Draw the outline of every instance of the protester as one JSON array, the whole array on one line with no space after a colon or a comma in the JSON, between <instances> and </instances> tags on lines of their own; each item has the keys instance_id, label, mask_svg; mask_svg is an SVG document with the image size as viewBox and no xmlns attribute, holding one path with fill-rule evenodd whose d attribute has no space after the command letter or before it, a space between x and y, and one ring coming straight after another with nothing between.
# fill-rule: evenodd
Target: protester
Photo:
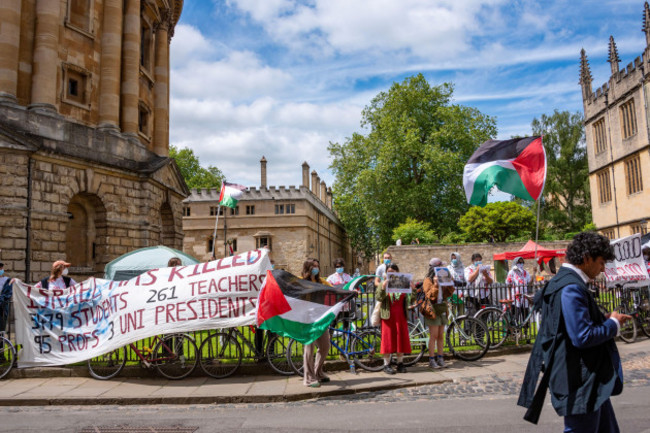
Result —
<instances>
[{"instance_id":1,"label":"protester","mask_svg":"<svg viewBox=\"0 0 650 433\"><path fill-rule=\"evenodd\" d=\"M71 265L71 264L62 260L53 262L50 276L45 278L44 278L35 285L36 288L42 288L51 290L54 289L64 289L76 284L76 283L72 278L67 276L69 271L68 269Z\"/></svg>"},{"instance_id":2,"label":"protester","mask_svg":"<svg viewBox=\"0 0 650 433\"><path fill-rule=\"evenodd\" d=\"M303 358L304 372L303 381L304 385L314 388L320 387L322 383L330 382L330 378L324 374L323 366L330 347L330 337L329 330L326 330L314 343L304 346L304 353ZM310 258L303 263L302 276L303 279L331 286L326 280L320 277L320 262L316 259ZM319 350L314 358L314 345Z\"/></svg>"},{"instance_id":3,"label":"protester","mask_svg":"<svg viewBox=\"0 0 650 433\"><path fill-rule=\"evenodd\" d=\"M485 305L490 303L489 295L489 291L486 286L493 283L493 279L488 268L482 265L482 257L480 253L474 253L471 258L472 264L465 268L465 276L469 289L466 301L467 314L473 316L480 308L481 304Z\"/></svg>"},{"instance_id":4,"label":"protester","mask_svg":"<svg viewBox=\"0 0 650 433\"><path fill-rule=\"evenodd\" d=\"M462 286L466 284L464 273L464 267L461 258L460 253L456 252L452 252L450 255L450 264L448 267L451 277L455 284L455 285Z\"/></svg>"},{"instance_id":5,"label":"protester","mask_svg":"<svg viewBox=\"0 0 650 433\"><path fill-rule=\"evenodd\" d=\"M518 323L522 323L527 316L530 310L529 301L524 295L527 294L528 285L532 283L532 275L524 269L525 262L522 257L516 257L513 261L514 267L509 271L506 279L506 283L510 289L510 294L513 301L512 306L512 313ZM525 336L527 336L529 326L527 323L524 329Z\"/></svg>"},{"instance_id":6,"label":"protester","mask_svg":"<svg viewBox=\"0 0 650 433\"><path fill-rule=\"evenodd\" d=\"M536 424L543 407L547 386L550 390L551 402L558 415L564 417L565 432L620 432L609 396L621 394L623 387L623 374L619 355L614 340L621 326L632 317L614 311L607 316L601 313L593 296L588 287L588 283L605 270L605 262L615 259L614 251L607 238L595 232L583 232L575 236L566 251L566 260L555 277L535 297L535 308L541 308L541 325L529 361L517 404L529 409L523 418ZM536 392L539 375L543 369L543 375Z\"/></svg>"},{"instance_id":7,"label":"protester","mask_svg":"<svg viewBox=\"0 0 650 433\"><path fill-rule=\"evenodd\" d=\"M435 267L440 267L444 265L439 258L432 258L429 264L429 270L423 284L423 290L425 297L423 312L424 323L429 329L429 367L434 369L446 367L443 357L444 339L444 329L448 322L447 317L447 305L446 300L453 294L455 290L453 286L444 286L441 290L435 272Z\"/></svg>"},{"instance_id":8,"label":"protester","mask_svg":"<svg viewBox=\"0 0 650 433\"><path fill-rule=\"evenodd\" d=\"M336 272L332 274L327 278L327 282L332 286L343 285L347 283L352 279L350 275L344 272L345 266L345 261L341 258L336 258L333 263Z\"/></svg>"},{"instance_id":9,"label":"protester","mask_svg":"<svg viewBox=\"0 0 650 433\"><path fill-rule=\"evenodd\" d=\"M382 282L385 277L387 266L391 265L392 255L388 252L383 253L383 263L379 265L376 269L375 274L375 287L378 288Z\"/></svg>"},{"instance_id":10,"label":"protester","mask_svg":"<svg viewBox=\"0 0 650 433\"><path fill-rule=\"evenodd\" d=\"M173 257L168 260L167 268L168 267L172 267L181 266L182 264L182 262L180 258L176 257Z\"/></svg>"},{"instance_id":11,"label":"protester","mask_svg":"<svg viewBox=\"0 0 650 433\"><path fill-rule=\"evenodd\" d=\"M403 355L406 353L411 353L411 349L407 319L407 308L410 296L403 293L399 294L387 293L387 286L388 280L386 277L381 285L376 287L375 300L381 302L380 314L381 316L381 350L384 360L384 371L388 374L403 373L407 371L403 363ZM399 267L395 264L389 264L387 270L387 274L399 272ZM397 371L390 366L390 360L391 354L396 354L397 366Z\"/></svg>"},{"instance_id":12,"label":"protester","mask_svg":"<svg viewBox=\"0 0 650 433\"><path fill-rule=\"evenodd\" d=\"M6 331L6 326L7 326L12 296L12 288L11 279L5 273L4 264L0 262L0 332Z\"/></svg>"}]
</instances>

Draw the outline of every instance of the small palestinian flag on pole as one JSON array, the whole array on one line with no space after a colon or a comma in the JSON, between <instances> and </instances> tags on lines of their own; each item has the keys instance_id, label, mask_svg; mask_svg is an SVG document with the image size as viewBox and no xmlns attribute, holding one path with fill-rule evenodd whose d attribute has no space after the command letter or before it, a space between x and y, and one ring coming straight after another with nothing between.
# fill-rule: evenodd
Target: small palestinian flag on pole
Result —
<instances>
[{"instance_id":1,"label":"small palestinian flag on pole","mask_svg":"<svg viewBox=\"0 0 650 433\"><path fill-rule=\"evenodd\" d=\"M239 199L242 197L243 193L247 188L244 186L237 184L223 182L222 184L219 201L219 205L231 208L235 208Z\"/></svg>"},{"instance_id":2,"label":"small palestinian flag on pole","mask_svg":"<svg viewBox=\"0 0 650 433\"><path fill-rule=\"evenodd\" d=\"M486 141L476 150L464 168L463 182L468 204L485 207L490 189L496 185L499 190L508 193L525 200L535 201L541 196L545 182L547 167L545 152L541 137L527 137L500 141L494 140Z\"/></svg>"},{"instance_id":3,"label":"small palestinian flag on pole","mask_svg":"<svg viewBox=\"0 0 650 433\"><path fill-rule=\"evenodd\" d=\"M345 291L321 284L301 279L283 270L268 270L258 298L257 325L260 329L265 329L281 335L292 338L304 344L311 344L325 332L349 299L355 296L355 292Z\"/></svg>"}]
</instances>

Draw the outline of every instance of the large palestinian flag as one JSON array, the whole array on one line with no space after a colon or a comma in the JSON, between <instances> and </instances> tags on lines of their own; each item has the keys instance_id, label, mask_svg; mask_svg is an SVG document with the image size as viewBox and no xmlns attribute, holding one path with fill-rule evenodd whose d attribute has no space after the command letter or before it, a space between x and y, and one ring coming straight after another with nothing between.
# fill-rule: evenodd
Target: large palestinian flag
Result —
<instances>
[{"instance_id":1,"label":"large palestinian flag","mask_svg":"<svg viewBox=\"0 0 650 433\"><path fill-rule=\"evenodd\" d=\"M464 168L463 182L468 203L472 205L485 206L490 189L496 185L499 190L523 199L532 201L536 200L541 196L544 186L546 175L546 156L541 137L527 137L501 141L489 140L482 144L474 153Z\"/></svg>"},{"instance_id":2,"label":"large palestinian flag","mask_svg":"<svg viewBox=\"0 0 650 433\"><path fill-rule=\"evenodd\" d=\"M260 329L265 329L296 340L304 344L310 344L321 336L343 308L346 301L353 297L355 293L301 279L283 270L269 270L258 298L257 325Z\"/></svg>"},{"instance_id":3,"label":"large palestinian flag","mask_svg":"<svg viewBox=\"0 0 650 433\"><path fill-rule=\"evenodd\" d=\"M235 208L239 199L242 197L243 193L247 188L245 186L233 183L223 182L221 188L219 201L219 205L228 207Z\"/></svg>"}]
</instances>

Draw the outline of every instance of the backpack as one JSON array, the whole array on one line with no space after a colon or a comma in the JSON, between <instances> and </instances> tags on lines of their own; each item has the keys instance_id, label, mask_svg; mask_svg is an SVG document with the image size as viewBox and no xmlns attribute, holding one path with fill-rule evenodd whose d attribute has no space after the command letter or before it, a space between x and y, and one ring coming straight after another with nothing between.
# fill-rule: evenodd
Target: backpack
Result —
<instances>
[{"instance_id":1,"label":"backpack","mask_svg":"<svg viewBox=\"0 0 650 433\"><path fill-rule=\"evenodd\" d=\"M49 283L49 277L47 277L41 280L41 287L45 289L48 289ZM66 288L69 288L70 287L71 279L70 277L62 276L63 279L65 284Z\"/></svg>"},{"instance_id":2,"label":"backpack","mask_svg":"<svg viewBox=\"0 0 650 433\"><path fill-rule=\"evenodd\" d=\"M416 290L415 303L418 307L418 311L426 318L431 319L435 319L436 315L431 301L424 292L423 288L423 284L424 283L420 282L415 285Z\"/></svg>"}]
</instances>

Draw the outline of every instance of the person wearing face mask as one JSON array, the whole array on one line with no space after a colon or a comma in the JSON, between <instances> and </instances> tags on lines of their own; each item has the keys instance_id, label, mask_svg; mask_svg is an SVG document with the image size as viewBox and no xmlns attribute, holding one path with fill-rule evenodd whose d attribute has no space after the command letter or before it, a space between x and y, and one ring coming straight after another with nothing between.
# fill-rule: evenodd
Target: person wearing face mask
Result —
<instances>
[{"instance_id":1,"label":"person wearing face mask","mask_svg":"<svg viewBox=\"0 0 650 433\"><path fill-rule=\"evenodd\" d=\"M513 262L515 266L509 271L506 279L506 283L510 288L510 294L513 301L512 307L513 315L518 322L522 322L527 316L529 312L529 301L524 296L527 292L528 286L532 281L532 277L530 273L524 269L524 259L521 257L516 257ZM525 337L528 333L528 324L524 330Z\"/></svg>"},{"instance_id":2,"label":"person wearing face mask","mask_svg":"<svg viewBox=\"0 0 650 433\"><path fill-rule=\"evenodd\" d=\"M466 267L464 273L469 289L467 295L467 311L468 315L473 316L478 310L482 304L486 305L490 303L489 296L489 291L485 286L492 284L493 279L488 268L482 264L482 257L480 253L474 253L471 258L472 264Z\"/></svg>"},{"instance_id":3,"label":"person wearing face mask","mask_svg":"<svg viewBox=\"0 0 650 433\"><path fill-rule=\"evenodd\" d=\"M65 289L77 283L70 277L68 277L68 269L71 265L71 264L62 260L58 260L53 263L50 276L43 279L34 286L37 288L42 288L51 290L55 288L60 289Z\"/></svg>"},{"instance_id":4,"label":"person wearing face mask","mask_svg":"<svg viewBox=\"0 0 650 433\"><path fill-rule=\"evenodd\" d=\"M11 279L5 273L4 268L4 264L0 262L0 331L6 331L6 326L7 326L10 307L10 303L12 298L12 290Z\"/></svg>"},{"instance_id":5,"label":"person wearing face mask","mask_svg":"<svg viewBox=\"0 0 650 433\"><path fill-rule=\"evenodd\" d=\"M452 279L457 286L462 286L466 284L464 273L464 267L461 258L460 254L457 252L452 252L450 255L450 264L448 268Z\"/></svg>"},{"instance_id":6,"label":"person wearing face mask","mask_svg":"<svg viewBox=\"0 0 650 433\"><path fill-rule=\"evenodd\" d=\"M351 276L344 271L345 264L343 258L336 258L334 261L335 273L331 274L327 279L327 282L334 286L343 285L352 280Z\"/></svg>"},{"instance_id":7,"label":"person wearing face mask","mask_svg":"<svg viewBox=\"0 0 650 433\"><path fill-rule=\"evenodd\" d=\"M330 334L327 328L324 332L314 343L304 346L303 362L304 370L303 382L305 386L315 388L320 387L322 383L330 382L330 378L324 374L324 363L330 347ZM331 286L326 280L320 277L320 264L318 260L314 258L309 258L304 262L301 277L306 280L326 285ZM314 349L316 345L318 352L314 357Z\"/></svg>"},{"instance_id":8,"label":"person wearing face mask","mask_svg":"<svg viewBox=\"0 0 650 433\"><path fill-rule=\"evenodd\" d=\"M383 262L376 268L375 275L376 276L375 281L375 287L379 287L385 278L387 267L391 264L392 260L392 256L389 252L385 252L383 256Z\"/></svg>"}]
</instances>

